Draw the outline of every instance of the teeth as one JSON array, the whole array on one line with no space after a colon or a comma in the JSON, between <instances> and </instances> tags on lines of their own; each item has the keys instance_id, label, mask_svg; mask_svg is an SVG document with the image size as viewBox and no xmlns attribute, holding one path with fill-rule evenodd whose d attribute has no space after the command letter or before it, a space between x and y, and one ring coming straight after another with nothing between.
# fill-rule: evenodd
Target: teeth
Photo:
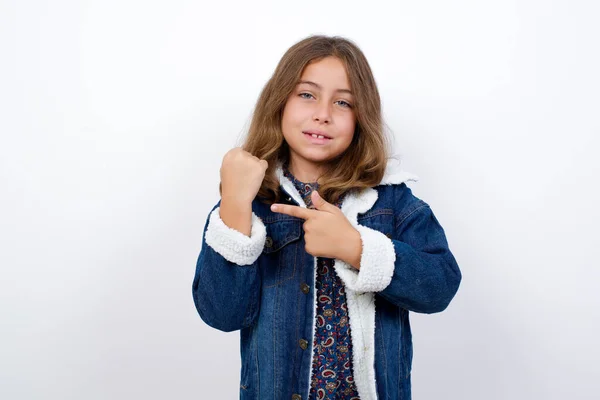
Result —
<instances>
[{"instance_id":1,"label":"teeth","mask_svg":"<svg viewBox=\"0 0 600 400\"><path fill-rule=\"evenodd\" d=\"M312 137L317 138L324 139L324 136L321 135L311 134Z\"/></svg>"}]
</instances>

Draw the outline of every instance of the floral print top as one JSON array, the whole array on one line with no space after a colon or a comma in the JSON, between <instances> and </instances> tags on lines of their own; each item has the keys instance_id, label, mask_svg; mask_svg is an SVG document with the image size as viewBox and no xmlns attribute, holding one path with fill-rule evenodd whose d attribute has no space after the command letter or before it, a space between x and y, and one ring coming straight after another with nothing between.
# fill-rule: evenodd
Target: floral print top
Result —
<instances>
[{"instance_id":1,"label":"floral print top","mask_svg":"<svg viewBox=\"0 0 600 400\"><path fill-rule=\"evenodd\" d=\"M312 378L309 399L319 400L328 399L359 399L353 378L352 365L352 350L351 333L344 286L333 267L335 261L331 258L317 257L317 271L315 285L317 303L312 370ZM283 167L284 175L292 182L300 194L308 208L314 209L311 199L311 192L319 188L318 182L305 183L298 180L291 174L286 163ZM340 208L343 199L343 195L335 205Z\"/></svg>"}]
</instances>

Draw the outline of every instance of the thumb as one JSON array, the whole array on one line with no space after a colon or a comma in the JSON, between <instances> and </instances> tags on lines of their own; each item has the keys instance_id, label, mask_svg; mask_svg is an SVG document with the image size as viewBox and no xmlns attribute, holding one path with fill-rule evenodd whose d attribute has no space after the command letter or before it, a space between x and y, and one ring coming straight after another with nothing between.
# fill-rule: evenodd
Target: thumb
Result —
<instances>
[{"instance_id":1,"label":"thumb","mask_svg":"<svg viewBox=\"0 0 600 400\"><path fill-rule=\"evenodd\" d=\"M327 202L326 200L321 197L317 190L314 190L311 194L311 199L313 204L317 210L333 212L339 210L336 206L332 204Z\"/></svg>"}]
</instances>

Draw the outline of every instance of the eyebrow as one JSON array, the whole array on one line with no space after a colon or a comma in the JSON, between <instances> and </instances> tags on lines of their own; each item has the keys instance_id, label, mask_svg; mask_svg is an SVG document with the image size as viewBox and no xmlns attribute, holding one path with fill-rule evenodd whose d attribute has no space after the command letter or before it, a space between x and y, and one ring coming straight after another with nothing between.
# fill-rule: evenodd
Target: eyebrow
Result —
<instances>
[{"instance_id":1,"label":"eyebrow","mask_svg":"<svg viewBox=\"0 0 600 400\"><path fill-rule=\"evenodd\" d=\"M301 80L297 83L300 84L308 84L312 86L315 86L317 89L322 90L322 86L312 81ZM348 89L336 89L335 92L347 93L351 95L353 95L352 91Z\"/></svg>"}]
</instances>

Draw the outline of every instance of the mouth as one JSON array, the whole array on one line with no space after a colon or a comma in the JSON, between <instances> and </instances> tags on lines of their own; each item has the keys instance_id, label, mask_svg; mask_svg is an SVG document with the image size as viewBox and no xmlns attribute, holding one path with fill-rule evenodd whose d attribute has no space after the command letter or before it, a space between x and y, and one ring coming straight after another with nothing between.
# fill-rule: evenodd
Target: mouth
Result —
<instances>
[{"instance_id":1,"label":"mouth","mask_svg":"<svg viewBox=\"0 0 600 400\"><path fill-rule=\"evenodd\" d=\"M332 138L320 132L308 131L303 131L304 136L308 138L311 141L317 143L324 143L330 140L332 140Z\"/></svg>"}]
</instances>

